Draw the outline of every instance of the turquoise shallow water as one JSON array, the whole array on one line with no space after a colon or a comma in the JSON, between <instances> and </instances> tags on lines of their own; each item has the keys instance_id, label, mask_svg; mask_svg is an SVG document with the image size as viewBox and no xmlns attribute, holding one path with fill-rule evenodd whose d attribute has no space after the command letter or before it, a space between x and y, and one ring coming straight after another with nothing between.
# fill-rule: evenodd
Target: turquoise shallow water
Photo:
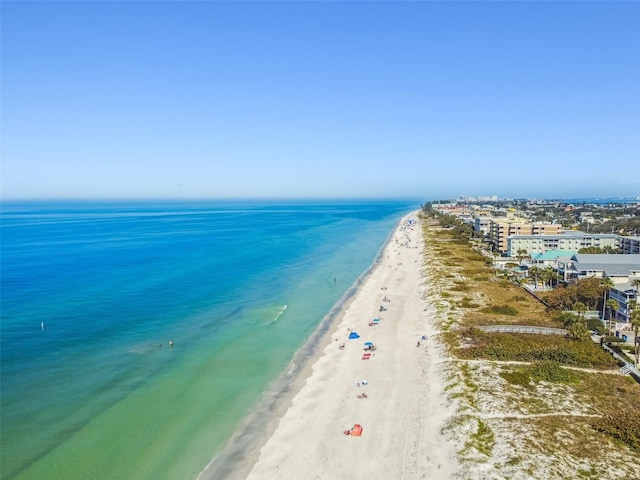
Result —
<instances>
[{"instance_id":1,"label":"turquoise shallow water","mask_svg":"<svg viewBox=\"0 0 640 480\"><path fill-rule=\"evenodd\" d=\"M418 207L415 203L377 203L277 204L251 203L67 203L6 203L2 205L1 356L2 479L101 478L174 479L194 478L222 447L267 386L287 367L297 349L373 260L400 216Z\"/></svg>"}]
</instances>

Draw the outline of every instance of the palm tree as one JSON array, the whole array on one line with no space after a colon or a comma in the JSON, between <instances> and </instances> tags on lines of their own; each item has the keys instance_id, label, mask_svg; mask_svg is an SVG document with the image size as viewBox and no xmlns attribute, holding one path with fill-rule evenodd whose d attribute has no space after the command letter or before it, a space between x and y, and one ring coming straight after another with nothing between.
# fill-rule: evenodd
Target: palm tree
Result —
<instances>
[{"instance_id":1,"label":"palm tree","mask_svg":"<svg viewBox=\"0 0 640 480\"><path fill-rule=\"evenodd\" d=\"M640 308L635 308L636 304L634 301L634 307L630 314L630 320L633 327L634 333L634 350L635 364L637 368L640 363L640 338L638 334L640 329Z\"/></svg>"},{"instance_id":2,"label":"palm tree","mask_svg":"<svg viewBox=\"0 0 640 480\"><path fill-rule=\"evenodd\" d=\"M528 256L528 253L526 249L518 249L517 252L517 260L518 258L519 262L523 262L521 261Z\"/></svg>"},{"instance_id":3,"label":"palm tree","mask_svg":"<svg viewBox=\"0 0 640 480\"><path fill-rule=\"evenodd\" d=\"M555 285L556 287L558 286L558 282L562 277L558 272L557 270L552 267L548 267L549 273L548 272L549 278L549 286L552 287Z\"/></svg>"},{"instance_id":4,"label":"palm tree","mask_svg":"<svg viewBox=\"0 0 640 480\"><path fill-rule=\"evenodd\" d=\"M619 306L619 304L617 300L613 299L609 299L606 304L606 305L605 309L607 306L609 309L609 320L607 324L610 331L613 332L614 328L613 326L616 322L612 322L612 312L618 310Z\"/></svg>"},{"instance_id":5,"label":"palm tree","mask_svg":"<svg viewBox=\"0 0 640 480\"><path fill-rule=\"evenodd\" d=\"M635 299L629 303L628 308L629 314L629 318L634 330L634 354L636 367L640 364L640 340L638 337L638 332L640 329L640 308L638 308L638 293L640 289L640 279L637 278L630 281L630 285L635 288Z\"/></svg>"},{"instance_id":6,"label":"palm tree","mask_svg":"<svg viewBox=\"0 0 640 480\"><path fill-rule=\"evenodd\" d=\"M549 287L551 287L552 282L554 279L556 280L560 278L560 277L557 273L553 268L553 267L548 266L541 271L541 279L546 286L548 284Z\"/></svg>"},{"instance_id":7,"label":"palm tree","mask_svg":"<svg viewBox=\"0 0 640 480\"><path fill-rule=\"evenodd\" d=\"M582 319L587 311L587 307L584 303L580 302L575 302L572 306L572 310L578 314L578 319Z\"/></svg>"},{"instance_id":8,"label":"palm tree","mask_svg":"<svg viewBox=\"0 0 640 480\"><path fill-rule=\"evenodd\" d=\"M543 287L546 287L548 282L550 282L551 277L549 273L549 270L550 266L540 270L540 279L543 284Z\"/></svg>"},{"instance_id":9,"label":"palm tree","mask_svg":"<svg viewBox=\"0 0 640 480\"><path fill-rule=\"evenodd\" d=\"M535 281L534 288L537 288L538 278L542 271L539 267L534 266L529 268L529 274L533 276Z\"/></svg>"},{"instance_id":10,"label":"palm tree","mask_svg":"<svg viewBox=\"0 0 640 480\"><path fill-rule=\"evenodd\" d=\"M605 317L605 311L607 304L607 297L610 289L614 287L614 284L610 277L604 277L600 280L600 284L604 287L603 302L602 318L604 321Z\"/></svg>"}]
</instances>

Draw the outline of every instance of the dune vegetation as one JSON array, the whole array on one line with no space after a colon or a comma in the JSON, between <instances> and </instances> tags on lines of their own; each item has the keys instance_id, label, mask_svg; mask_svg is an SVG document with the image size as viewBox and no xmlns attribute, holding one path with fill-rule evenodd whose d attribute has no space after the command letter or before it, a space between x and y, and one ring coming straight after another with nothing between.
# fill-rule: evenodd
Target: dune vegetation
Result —
<instances>
[{"instance_id":1,"label":"dune vegetation","mask_svg":"<svg viewBox=\"0 0 640 480\"><path fill-rule=\"evenodd\" d=\"M492 261L469 229L445 217L423 213L424 245L424 277L428 292L434 299L443 341L450 352L448 396L456 404L457 414L449 423L445 431L456 444L464 478L516 479L521 478L582 478L589 479L638 478L637 459L640 454L640 385L628 376L619 375L617 362L587 335L551 335L512 333L490 333L477 328L494 325L514 325L559 328L567 328L566 319L507 277L494 269Z\"/></svg>"}]
</instances>

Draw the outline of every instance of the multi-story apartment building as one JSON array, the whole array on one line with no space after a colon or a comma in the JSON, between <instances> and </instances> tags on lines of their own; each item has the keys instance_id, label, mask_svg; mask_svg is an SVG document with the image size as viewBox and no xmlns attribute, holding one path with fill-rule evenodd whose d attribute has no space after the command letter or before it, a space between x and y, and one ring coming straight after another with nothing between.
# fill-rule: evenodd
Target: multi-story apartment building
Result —
<instances>
[{"instance_id":1,"label":"multi-story apartment building","mask_svg":"<svg viewBox=\"0 0 640 480\"><path fill-rule=\"evenodd\" d=\"M589 234L582 232L574 231L570 231L562 234L530 235L519 235L513 236L508 239L506 252L508 256L514 256L520 250L525 250L529 253L535 253L544 252L548 250L565 250L578 251L583 248L594 247L610 247L616 249L620 248L620 239L625 238L615 234Z\"/></svg>"},{"instance_id":2,"label":"multi-story apartment building","mask_svg":"<svg viewBox=\"0 0 640 480\"><path fill-rule=\"evenodd\" d=\"M620 236L620 248L623 254L635 254L640 253L640 237L636 236Z\"/></svg>"},{"instance_id":3,"label":"multi-story apartment building","mask_svg":"<svg viewBox=\"0 0 640 480\"><path fill-rule=\"evenodd\" d=\"M617 309L612 313L617 322L629 322L630 320L631 308L632 304L637 298L637 291L630 283L627 282L618 284L609 290L609 299L617 301Z\"/></svg>"},{"instance_id":4,"label":"multi-story apartment building","mask_svg":"<svg viewBox=\"0 0 640 480\"><path fill-rule=\"evenodd\" d=\"M490 228L490 237L496 250L502 253L506 253L508 248L508 238L513 235L530 235L532 232L532 225L529 223L525 223L514 221L492 221Z\"/></svg>"},{"instance_id":5,"label":"multi-story apartment building","mask_svg":"<svg viewBox=\"0 0 640 480\"><path fill-rule=\"evenodd\" d=\"M509 239L515 236L529 236L534 237L556 235L562 232L562 226L557 224L545 223L534 223L524 222L520 221L504 222L492 222L490 234L493 243L495 247L499 252L508 254L510 256L517 254L517 249L509 249ZM527 249L527 253L534 250Z\"/></svg>"},{"instance_id":6,"label":"multi-story apartment building","mask_svg":"<svg viewBox=\"0 0 640 480\"><path fill-rule=\"evenodd\" d=\"M546 223L532 223L532 235L557 235L563 232L562 226L558 224Z\"/></svg>"},{"instance_id":7,"label":"multi-story apartment building","mask_svg":"<svg viewBox=\"0 0 640 480\"><path fill-rule=\"evenodd\" d=\"M491 225L493 221L491 217L483 216L476 216L474 219L474 230L478 232L482 232L485 234L490 234L491 229Z\"/></svg>"}]
</instances>

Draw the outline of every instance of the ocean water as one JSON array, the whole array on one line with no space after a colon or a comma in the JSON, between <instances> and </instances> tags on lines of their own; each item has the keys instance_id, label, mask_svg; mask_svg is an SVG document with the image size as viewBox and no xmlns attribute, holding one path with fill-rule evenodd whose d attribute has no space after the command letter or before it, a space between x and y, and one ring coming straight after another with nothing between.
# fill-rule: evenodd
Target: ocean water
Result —
<instances>
[{"instance_id":1,"label":"ocean water","mask_svg":"<svg viewBox=\"0 0 640 480\"><path fill-rule=\"evenodd\" d=\"M288 366L297 350L373 261L401 216L417 208L418 204L394 202L364 203L34 203L3 203L1 214L1 379L1 479L193 479L216 456L266 389Z\"/></svg>"}]
</instances>

